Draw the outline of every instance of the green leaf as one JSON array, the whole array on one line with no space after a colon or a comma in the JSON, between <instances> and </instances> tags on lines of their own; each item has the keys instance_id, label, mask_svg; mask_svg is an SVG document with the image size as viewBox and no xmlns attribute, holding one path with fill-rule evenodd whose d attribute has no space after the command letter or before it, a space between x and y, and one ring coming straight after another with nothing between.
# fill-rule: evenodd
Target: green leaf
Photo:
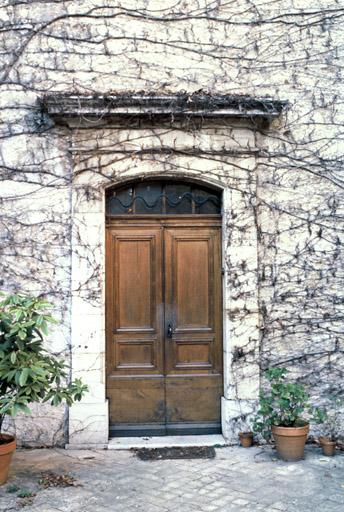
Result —
<instances>
[{"instance_id":1,"label":"green leaf","mask_svg":"<svg viewBox=\"0 0 344 512\"><path fill-rule=\"evenodd\" d=\"M18 322L21 318L23 315L23 311L21 310L17 310L16 312L15 310L14 316L16 321Z\"/></svg>"},{"instance_id":2,"label":"green leaf","mask_svg":"<svg viewBox=\"0 0 344 512\"><path fill-rule=\"evenodd\" d=\"M56 406L60 404L61 402L61 400L59 396L57 395L56 394L53 398L52 403L52 405Z\"/></svg>"},{"instance_id":3,"label":"green leaf","mask_svg":"<svg viewBox=\"0 0 344 512\"><path fill-rule=\"evenodd\" d=\"M25 340L26 336L26 332L25 330L21 330L18 332L18 336L21 340Z\"/></svg>"},{"instance_id":4,"label":"green leaf","mask_svg":"<svg viewBox=\"0 0 344 512\"><path fill-rule=\"evenodd\" d=\"M10 360L13 365L16 361L17 357L16 352L11 352L10 359Z\"/></svg>"},{"instance_id":5,"label":"green leaf","mask_svg":"<svg viewBox=\"0 0 344 512\"><path fill-rule=\"evenodd\" d=\"M24 368L21 373L19 380L19 384L22 386L24 386L26 384L29 374L29 368Z\"/></svg>"},{"instance_id":6,"label":"green leaf","mask_svg":"<svg viewBox=\"0 0 344 512\"><path fill-rule=\"evenodd\" d=\"M43 334L46 335L48 334L48 329L47 324L45 320L43 320L41 324L40 328Z\"/></svg>"}]
</instances>

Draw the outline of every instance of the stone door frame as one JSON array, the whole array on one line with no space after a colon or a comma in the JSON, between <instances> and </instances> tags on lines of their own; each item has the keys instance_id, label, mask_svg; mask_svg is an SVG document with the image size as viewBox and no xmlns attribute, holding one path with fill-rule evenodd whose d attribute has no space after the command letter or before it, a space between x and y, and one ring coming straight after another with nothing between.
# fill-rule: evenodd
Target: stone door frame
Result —
<instances>
[{"instance_id":1,"label":"stone door frame","mask_svg":"<svg viewBox=\"0 0 344 512\"><path fill-rule=\"evenodd\" d=\"M105 352L105 192L107 188L141 178L143 174L135 169L122 174L119 179L97 176L97 184L92 188L98 192L91 194L84 193L87 173L74 178L72 200L73 207L72 254L72 375L83 379L88 385L90 390L81 402L74 405L69 409L69 447L107 447L109 436L108 404L106 398ZM257 274L258 264L254 209L243 193L228 187L225 181L215 179L204 174L201 180L197 177L199 183L221 189L223 194L222 237L223 279L223 353L224 391L222 399L222 433L226 440L237 441L237 432L241 429L246 417L252 413L258 396L259 384L259 328ZM249 236L243 243L242 238L234 240L240 218L233 229L233 212L239 212L244 210L245 225L250 224ZM152 170L152 175L144 177L179 179L196 181L193 172L159 174ZM92 267L93 274L96 268L101 285L91 290L87 288L88 276ZM235 271L240 265L243 258L250 263L247 269L250 278L243 280ZM249 310L247 310L247 299L249 295ZM249 357L244 355L249 350ZM89 180L94 177L90 173Z\"/></svg>"}]
</instances>

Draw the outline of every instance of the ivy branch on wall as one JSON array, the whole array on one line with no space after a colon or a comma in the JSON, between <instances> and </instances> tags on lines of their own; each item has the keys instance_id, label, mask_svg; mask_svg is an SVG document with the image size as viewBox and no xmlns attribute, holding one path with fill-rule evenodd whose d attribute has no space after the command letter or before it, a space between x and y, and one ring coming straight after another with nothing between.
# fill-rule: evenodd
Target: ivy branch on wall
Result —
<instances>
[{"instance_id":1,"label":"ivy branch on wall","mask_svg":"<svg viewBox=\"0 0 344 512\"><path fill-rule=\"evenodd\" d=\"M201 177L204 163L243 197L243 201L253 210L258 236L258 278L260 325L260 368L282 365L293 369L296 378L309 384L318 397L343 393L344 308L343 263L343 102L341 98L343 65L340 61L344 11L338 0L319 0L301 8L296 1L228 0L199 0L150 2L139 0L111 2L95 0L78 3L68 0L5 0L0 8L1 30L0 34L1 62L0 76L1 108L0 185L1 289L24 290L47 294L57 305L57 316L66 327L65 346L58 349L68 357L69 342L71 278L70 274L72 222L71 191L73 184L73 167L78 174L90 173L95 179L83 184L83 193L90 198L98 193L96 176L105 176L111 181L110 168L120 167L116 179L137 161L159 164L162 174L183 173ZM211 106L213 96L227 94L288 100L289 108L270 124L252 123L256 150L254 171L246 166L245 153L252 154L252 149L236 144L237 152L226 148L205 149L176 147L167 135L176 133L196 133L209 127L208 121L167 119L158 125L152 120L143 125L135 118L112 126L126 133L126 149L110 136L89 154L72 147L72 130L67 126L57 126L41 109L40 100L47 93L63 92L94 96L115 92L142 91L166 94L201 92ZM250 270L244 254L242 262L234 268L230 261L226 262L230 287L237 288ZM233 367L240 370L254 354L249 344L241 350L233 349ZM95 270L88 278L88 299L91 303L97 295L98 264L95 257L87 255ZM148 131L155 139L154 147L143 147L139 129ZM233 210L226 221L233 231L240 219ZM84 117L80 116L77 132L87 138ZM232 121L228 120L214 130L232 130ZM248 305L240 313L243 320L252 313ZM97 165L97 156L108 155L105 165ZM101 117L95 129L103 129Z\"/></svg>"}]
</instances>

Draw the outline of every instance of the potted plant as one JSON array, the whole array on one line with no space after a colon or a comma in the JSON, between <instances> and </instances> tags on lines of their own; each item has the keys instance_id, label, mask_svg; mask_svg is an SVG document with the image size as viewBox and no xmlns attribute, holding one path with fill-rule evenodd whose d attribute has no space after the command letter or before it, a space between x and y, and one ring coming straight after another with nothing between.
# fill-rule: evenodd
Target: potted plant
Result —
<instances>
[{"instance_id":1,"label":"potted plant","mask_svg":"<svg viewBox=\"0 0 344 512\"><path fill-rule=\"evenodd\" d=\"M272 433L276 446L277 452L282 459L288 461L296 461L304 458L304 449L309 430L309 421L311 420L317 423L322 423L326 413L321 409L312 407L309 401L309 396L304 387L298 383L288 382L286 378L288 370L284 368L274 368L267 370L266 375L269 382L269 389L260 391L259 408L254 423L254 428L257 432L261 432L265 438L269 438Z\"/></svg>"},{"instance_id":2,"label":"potted plant","mask_svg":"<svg viewBox=\"0 0 344 512\"><path fill-rule=\"evenodd\" d=\"M244 430L246 431L239 432L239 440L242 447L247 448L252 446L253 442L253 432L248 430Z\"/></svg>"},{"instance_id":3,"label":"potted plant","mask_svg":"<svg viewBox=\"0 0 344 512\"><path fill-rule=\"evenodd\" d=\"M50 402L54 407L64 402L70 405L76 400L80 400L88 388L78 379L68 384L68 367L63 361L46 351L43 346L44 336L48 334L48 323L56 323L49 313L52 304L39 298L18 294L12 294L0 300L0 485L6 482L12 455L16 447L15 437L1 432L6 415L14 417L19 413L30 413L29 404L36 402Z\"/></svg>"},{"instance_id":4,"label":"potted plant","mask_svg":"<svg viewBox=\"0 0 344 512\"><path fill-rule=\"evenodd\" d=\"M322 451L324 455L329 457L334 456L335 452L336 442L334 439L333 441L331 437L324 436L321 436L319 439L322 449Z\"/></svg>"},{"instance_id":5,"label":"potted plant","mask_svg":"<svg viewBox=\"0 0 344 512\"><path fill-rule=\"evenodd\" d=\"M335 452L336 445L338 432L340 427L340 423L339 418L340 410L343 404L343 400L337 396L330 396L331 405L326 411L326 415L325 419L323 423L323 427L324 435L319 437L319 441L321 445L322 449L324 455L329 456L333 456Z\"/></svg>"}]
</instances>

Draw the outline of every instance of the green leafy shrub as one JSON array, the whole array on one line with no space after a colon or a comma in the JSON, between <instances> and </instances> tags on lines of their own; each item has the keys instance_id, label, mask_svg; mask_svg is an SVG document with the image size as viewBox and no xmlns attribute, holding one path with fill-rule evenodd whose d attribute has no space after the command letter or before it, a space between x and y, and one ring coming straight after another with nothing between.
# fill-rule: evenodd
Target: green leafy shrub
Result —
<instances>
[{"instance_id":1,"label":"green leafy shrub","mask_svg":"<svg viewBox=\"0 0 344 512\"><path fill-rule=\"evenodd\" d=\"M253 427L256 432L261 432L265 438L269 438L271 434L271 426L293 427L302 426L311 421L318 423L322 423L326 415L322 409L311 406L308 394L303 386L297 383L288 382L286 378L288 370L284 368L274 368L266 371L266 376L269 382L269 390L261 390L259 398L259 408L256 416L254 420Z\"/></svg>"},{"instance_id":2,"label":"green leafy shrub","mask_svg":"<svg viewBox=\"0 0 344 512\"><path fill-rule=\"evenodd\" d=\"M20 490L20 489L16 484L12 484L7 487L6 492L9 493L13 494Z\"/></svg>"},{"instance_id":3,"label":"green leafy shrub","mask_svg":"<svg viewBox=\"0 0 344 512\"><path fill-rule=\"evenodd\" d=\"M340 417L343 412L344 401L342 397L337 395L332 395L329 397L330 405L326 409L326 416L323 423L323 432L326 438L327 437L332 441L337 441L339 431L341 426Z\"/></svg>"},{"instance_id":4,"label":"green leafy shrub","mask_svg":"<svg viewBox=\"0 0 344 512\"><path fill-rule=\"evenodd\" d=\"M17 494L18 497L21 498L30 498L36 496L36 495L37 494L32 491L25 489L21 489Z\"/></svg>"},{"instance_id":5,"label":"green leafy shrub","mask_svg":"<svg viewBox=\"0 0 344 512\"><path fill-rule=\"evenodd\" d=\"M74 401L79 401L87 390L86 386L78 379L68 384L68 367L64 362L48 352L43 348L44 336L48 334L48 325L56 322L49 312L52 304L42 299L21 294L12 294L0 300L0 433L5 415L16 416L19 412L30 413L29 404L36 402L49 402L56 407L63 402L71 406Z\"/></svg>"}]
</instances>

